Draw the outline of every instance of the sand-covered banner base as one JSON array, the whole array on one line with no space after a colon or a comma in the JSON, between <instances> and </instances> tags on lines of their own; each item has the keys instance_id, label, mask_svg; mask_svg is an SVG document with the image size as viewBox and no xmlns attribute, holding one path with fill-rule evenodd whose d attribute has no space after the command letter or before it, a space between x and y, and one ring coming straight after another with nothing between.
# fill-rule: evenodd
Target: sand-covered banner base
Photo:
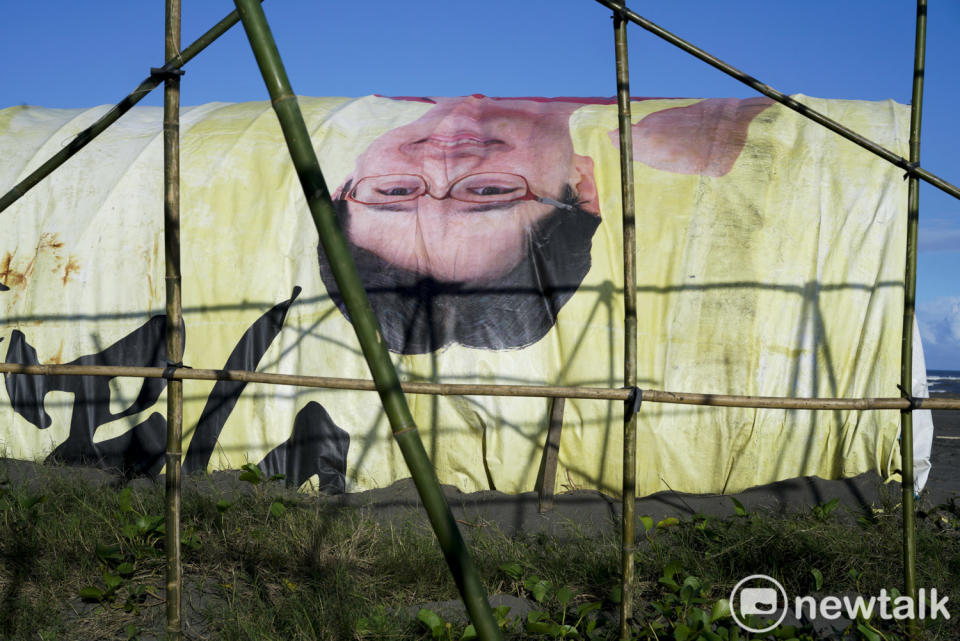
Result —
<instances>
[{"instance_id":1,"label":"sand-covered banner base","mask_svg":"<svg viewBox=\"0 0 960 641\"><path fill-rule=\"evenodd\" d=\"M620 387L623 380L623 278L616 104L600 99L495 99L477 95L458 98L301 98L301 105L342 223L387 343L404 380ZM680 391L779 396L896 397L902 317L906 190L902 172L833 134L766 100L636 99L633 105L636 190L639 386ZM182 254L186 366L364 378L368 375L274 116L267 103L211 104L182 110ZM161 110L139 107L3 214L0 254L0 338L5 362L165 366ZM639 411L638 491L730 492L803 474L835 479L874 470L886 478L899 468L898 412L827 412L706 408L649 404ZM374 393L293 389L256 384L188 381L184 383L184 469L193 472L256 463L294 485L335 492L383 487L408 474ZM0 396L0 441L7 456L29 459L47 457L153 475L163 470L165 380L7 375ZM530 491L537 482L550 409L547 399L410 396L409 401L440 480L465 490ZM558 489L597 489L617 495L621 476L622 404L581 400L566 404L559 455ZM16 183L105 111L16 107L0 111L0 190ZM797 98L901 155L907 146L907 109L899 104Z\"/></svg>"}]
</instances>

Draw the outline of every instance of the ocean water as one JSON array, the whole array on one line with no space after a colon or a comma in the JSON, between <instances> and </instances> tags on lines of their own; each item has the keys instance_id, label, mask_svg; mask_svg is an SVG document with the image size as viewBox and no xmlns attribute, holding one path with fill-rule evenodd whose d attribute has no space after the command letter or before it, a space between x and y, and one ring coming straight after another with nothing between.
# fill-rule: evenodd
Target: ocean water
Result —
<instances>
[{"instance_id":1,"label":"ocean water","mask_svg":"<svg viewBox=\"0 0 960 641\"><path fill-rule=\"evenodd\" d=\"M954 370L940 370L928 369L927 374L928 384L931 395L941 395L960 396L960 371Z\"/></svg>"}]
</instances>

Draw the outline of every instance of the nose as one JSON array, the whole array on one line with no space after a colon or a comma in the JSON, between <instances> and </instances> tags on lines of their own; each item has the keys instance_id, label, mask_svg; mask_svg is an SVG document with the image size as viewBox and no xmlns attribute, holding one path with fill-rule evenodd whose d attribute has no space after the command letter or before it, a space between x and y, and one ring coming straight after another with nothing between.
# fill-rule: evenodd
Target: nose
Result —
<instances>
[{"instance_id":1,"label":"nose","mask_svg":"<svg viewBox=\"0 0 960 641\"><path fill-rule=\"evenodd\" d=\"M421 160L421 174L427 181L429 195L435 198L443 198L448 192L451 184L460 178L471 173L483 162L483 158L471 155L461 155L446 153L431 153L424 154Z\"/></svg>"}]
</instances>

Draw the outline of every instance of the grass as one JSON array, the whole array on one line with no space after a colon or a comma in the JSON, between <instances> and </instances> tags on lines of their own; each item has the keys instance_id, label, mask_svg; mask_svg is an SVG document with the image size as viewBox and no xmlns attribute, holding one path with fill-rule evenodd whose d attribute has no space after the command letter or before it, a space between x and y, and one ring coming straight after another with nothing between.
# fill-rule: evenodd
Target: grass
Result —
<instances>
[{"instance_id":1,"label":"grass","mask_svg":"<svg viewBox=\"0 0 960 641\"><path fill-rule=\"evenodd\" d=\"M417 519L380 523L362 510L335 508L327 501L272 490L268 481L226 498L210 492L185 491L183 501L186 638L242 640L355 639L460 639L465 624L443 621L434 629L404 613L422 604L456 599L458 595L430 530ZM162 639L164 615L163 486L137 483L136 488L94 486L52 475L50 479L33 480L28 488L0 483L0 639ZM875 594L902 584L900 514L893 500L866 515L829 504L809 512L784 516L738 509L739 516L638 522L636 633L641 638L698 639L678 630L727 596L735 583L751 572L778 577L789 594ZM507 638L561 637L577 619L576 607L594 603L576 629L584 637L590 620L595 638L615 638L620 541L573 535L562 540L546 535L508 537L484 527L473 534L469 545L489 592L526 598L543 614L540 637L525 630L525 624L507 624ZM918 518L918 584L951 596L953 610L960 599L960 509L950 504ZM903 631L896 624L873 621L850 639L903 639ZM956 619L926 629L924 639L960 639ZM733 629L720 618L716 626Z\"/></svg>"}]
</instances>

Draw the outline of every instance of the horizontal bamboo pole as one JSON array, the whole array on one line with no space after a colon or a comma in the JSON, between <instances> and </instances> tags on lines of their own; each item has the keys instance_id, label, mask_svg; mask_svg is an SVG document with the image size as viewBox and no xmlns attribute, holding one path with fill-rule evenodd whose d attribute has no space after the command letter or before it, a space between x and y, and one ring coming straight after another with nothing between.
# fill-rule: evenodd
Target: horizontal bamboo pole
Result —
<instances>
[{"instance_id":1,"label":"horizontal bamboo pole","mask_svg":"<svg viewBox=\"0 0 960 641\"><path fill-rule=\"evenodd\" d=\"M53 375L82 375L143 378L170 378L174 380L220 380L360 391L376 391L374 381L364 379L309 376L234 370L179 368L69 365L26 365L4 362L0 367L0 374ZM893 397L867 398L800 398L690 393L642 389L643 402L730 407L817 410L901 410L910 408L909 399ZM630 390L622 388L487 384L459 384L416 382L404 382L400 384L405 393L444 396L465 395L550 398L573 398L595 400L625 401L630 398ZM915 398L914 409L960 410L960 399L942 398Z\"/></svg>"},{"instance_id":2,"label":"horizontal bamboo pole","mask_svg":"<svg viewBox=\"0 0 960 641\"><path fill-rule=\"evenodd\" d=\"M0 198L0 212L4 211L37 184L81 150L164 81L165 76L161 74L151 74L136 87L133 91L90 126L75 136L72 141L55 154ZM165 71L178 70L239 21L239 13L233 11L220 21L177 55L169 59L160 70Z\"/></svg>"},{"instance_id":3,"label":"horizontal bamboo pole","mask_svg":"<svg viewBox=\"0 0 960 641\"><path fill-rule=\"evenodd\" d=\"M854 143L946 193L960 199L960 188L937 176L837 122L710 54L612 0L595 0L601 4L622 15L632 22L737 80L783 105L818 123Z\"/></svg>"}]
</instances>

